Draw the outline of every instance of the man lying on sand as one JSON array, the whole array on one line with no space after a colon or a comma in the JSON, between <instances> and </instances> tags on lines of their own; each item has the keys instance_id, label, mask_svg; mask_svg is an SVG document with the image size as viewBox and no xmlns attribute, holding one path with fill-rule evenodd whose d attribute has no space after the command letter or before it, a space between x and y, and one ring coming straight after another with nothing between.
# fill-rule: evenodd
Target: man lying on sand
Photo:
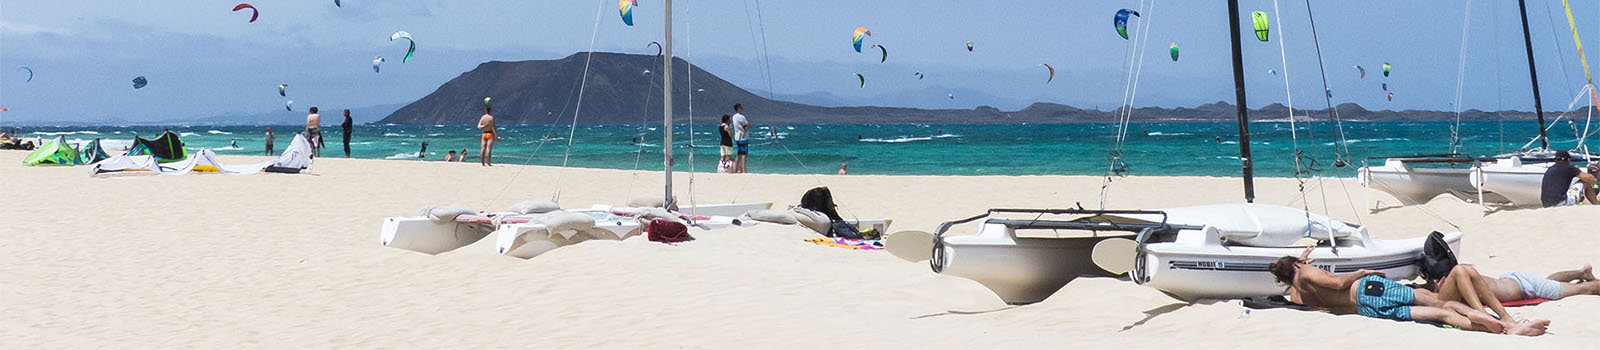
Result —
<instances>
[{"instance_id":1,"label":"man lying on sand","mask_svg":"<svg viewBox=\"0 0 1600 350\"><path fill-rule=\"evenodd\" d=\"M1303 305L1337 314L1359 314L1363 316L1404 321L1420 321L1447 324L1464 329L1490 333L1535 336L1544 334L1550 322L1546 320L1517 323L1501 320L1459 302L1442 300L1431 293L1415 293L1413 289L1384 278L1382 272L1363 269L1353 273L1333 274L1310 265L1308 260L1286 256L1269 265L1269 269L1279 283L1288 284L1292 301Z\"/></svg>"},{"instance_id":2,"label":"man lying on sand","mask_svg":"<svg viewBox=\"0 0 1600 350\"><path fill-rule=\"evenodd\" d=\"M1434 286L1443 295L1446 288L1452 287L1450 283L1444 282L1453 278L1460 279L1481 280L1495 300L1503 302L1537 298L1555 300L1578 295L1600 295L1600 280L1596 279L1591 265L1586 265L1579 269L1556 272L1545 277L1540 277L1527 272L1515 271L1504 274L1497 278L1480 274L1473 266L1463 264L1455 266L1444 280Z\"/></svg>"}]
</instances>

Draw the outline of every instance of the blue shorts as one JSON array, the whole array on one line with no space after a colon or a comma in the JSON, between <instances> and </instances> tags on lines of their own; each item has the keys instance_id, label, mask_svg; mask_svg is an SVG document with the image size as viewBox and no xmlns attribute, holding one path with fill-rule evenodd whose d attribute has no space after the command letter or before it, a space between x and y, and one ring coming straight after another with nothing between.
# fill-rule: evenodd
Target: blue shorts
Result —
<instances>
[{"instance_id":1,"label":"blue shorts","mask_svg":"<svg viewBox=\"0 0 1600 350\"><path fill-rule=\"evenodd\" d=\"M734 141L737 155L747 155L749 150L748 140L743 140L741 141Z\"/></svg>"},{"instance_id":2,"label":"blue shorts","mask_svg":"<svg viewBox=\"0 0 1600 350\"><path fill-rule=\"evenodd\" d=\"M1356 298L1359 314L1363 316L1402 321L1411 321L1411 306L1415 300L1413 289L1382 277L1374 275L1368 275L1359 280L1354 287L1358 289Z\"/></svg>"}]
</instances>

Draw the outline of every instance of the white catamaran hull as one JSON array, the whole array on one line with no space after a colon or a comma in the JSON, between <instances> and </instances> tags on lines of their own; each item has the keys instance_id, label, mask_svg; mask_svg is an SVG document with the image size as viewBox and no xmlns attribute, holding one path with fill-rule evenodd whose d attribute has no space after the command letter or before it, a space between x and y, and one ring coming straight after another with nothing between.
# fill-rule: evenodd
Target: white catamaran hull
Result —
<instances>
[{"instance_id":1,"label":"white catamaran hull","mask_svg":"<svg viewBox=\"0 0 1600 350\"><path fill-rule=\"evenodd\" d=\"M1384 192L1393 196L1407 206L1424 203L1442 194L1450 194L1464 200L1477 201L1477 190L1469 180L1470 168L1416 168L1408 166L1404 161L1389 158L1382 166L1369 166L1360 168L1358 172L1358 180L1362 186Z\"/></svg>"},{"instance_id":2,"label":"white catamaran hull","mask_svg":"<svg viewBox=\"0 0 1600 350\"><path fill-rule=\"evenodd\" d=\"M423 216L400 217L386 218L380 235L380 243L385 246L416 251L428 254L437 254L457 249L478 241L493 233L496 237L496 253L525 258L533 257L555 247L539 248L550 244L556 247L577 243L587 239L607 239L618 240L640 234L640 224L632 218L613 215L610 206L598 205L591 208L571 211L586 214L595 218L595 229L604 230L610 234L584 234L569 237L559 234L547 234L542 225L535 223L508 223L497 226L481 222L456 222L436 223ZM732 225L732 218L723 214L737 213L742 215L745 211L771 208L771 203L736 203L686 207L684 212L695 210L705 217L707 212L716 215L700 221L714 227Z\"/></svg>"},{"instance_id":3,"label":"white catamaran hull","mask_svg":"<svg viewBox=\"0 0 1600 350\"><path fill-rule=\"evenodd\" d=\"M1181 231L1176 242L1146 244L1141 262L1144 284L1187 300L1208 299L1225 299L1286 294L1286 286L1277 283L1268 269L1269 264L1284 256L1298 257L1304 252L1304 247L1281 247L1277 248L1238 246L1225 246L1215 239L1208 240L1205 232L1195 231ZM1352 272L1361 269L1381 271L1390 279L1399 280L1411 279L1418 275L1417 261L1420 257L1425 237L1391 240L1371 240L1343 243L1337 250L1324 246L1316 247L1309 257L1315 259L1314 266L1337 273ZM1445 234L1445 239L1454 251L1459 251L1462 233Z\"/></svg>"},{"instance_id":4,"label":"white catamaran hull","mask_svg":"<svg viewBox=\"0 0 1600 350\"><path fill-rule=\"evenodd\" d=\"M1097 243L1108 238L1135 238L1132 234L1106 235L1064 238L1031 238L1017 237L1014 230L1002 224L984 223L978 234L972 235L943 237L942 251L943 257L940 273L975 280L995 293L1008 304L1027 304L1044 300L1075 278L1082 276L1114 276L1095 265L1091 258L1091 252Z\"/></svg>"},{"instance_id":5,"label":"white catamaran hull","mask_svg":"<svg viewBox=\"0 0 1600 350\"><path fill-rule=\"evenodd\" d=\"M1481 166L1470 179L1473 185L1485 193L1485 202L1496 203L1507 203L1515 207L1530 208L1537 208L1542 207L1541 195L1543 175L1553 163L1546 162L1538 163L1524 163L1520 157L1501 158L1494 163ZM1490 199L1492 194L1498 200Z\"/></svg>"},{"instance_id":6,"label":"white catamaran hull","mask_svg":"<svg viewBox=\"0 0 1600 350\"><path fill-rule=\"evenodd\" d=\"M453 250L473 243L482 239L494 230L494 226L485 224L453 222L437 223L423 216L386 218L381 229L380 242L384 246L415 251L427 254L437 254Z\"/></svg>"}]
</instances>

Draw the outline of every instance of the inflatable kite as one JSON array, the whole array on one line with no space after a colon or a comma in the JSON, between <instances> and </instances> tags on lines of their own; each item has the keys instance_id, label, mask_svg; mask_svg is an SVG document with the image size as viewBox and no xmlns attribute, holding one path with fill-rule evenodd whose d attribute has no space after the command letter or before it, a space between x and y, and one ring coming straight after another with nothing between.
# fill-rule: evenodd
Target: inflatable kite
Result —
<instances>
[{"instance_id":1,"label":"inflatable kite","mask_svg":"<svg viewBox=\"0 0 1600 350\"><path fill-rule=\"evenodd\" d=\"M1134 17L1138 17L1140 16L1139 12L1128 9L1121 9L1115 14L1114 21L1114 26L1119 35L1125 40L1129 38L1127 32L1127 25L1130 15Z\"/></svg>"},{"instance_id":2,"label":"inflatable kite","mask_svg":"<svg viewBox=\"0 0 1600 350\"><path fill-rule=\"evenodd\" d=\"M259 11L253 6L247 3L242 3L235 6L232 11L236 12L247 8L252 11L252 15L249 21L250 24L256 21L259 15Z\"/></svg>"}]
</instances>

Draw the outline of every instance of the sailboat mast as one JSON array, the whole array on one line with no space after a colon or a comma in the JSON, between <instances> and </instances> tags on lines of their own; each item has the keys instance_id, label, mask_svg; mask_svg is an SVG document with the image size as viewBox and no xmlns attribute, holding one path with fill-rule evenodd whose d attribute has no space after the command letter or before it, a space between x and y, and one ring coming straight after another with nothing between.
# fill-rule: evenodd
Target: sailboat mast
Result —
<instances>
[{"instance_id":1,"label":"sailboat mast","mask_svg":"<svg viewBox=\"0 0 1600 350\"><path fill-rule=\"evenodd\" d=\"M671 209L676 208L672 187L673 183L672 178L673 156L672 148L673 124L673 82L672 78L673 72L672 64L673 59L672 10L672 0L665 0L664 13L665 23L664 28L665 36L662 47L664 64L663 87L664 94L663 103L663 139L662 144L665 181L665 188L664 207Z\"/></svg>"},{"instance_id":2,"label":"sailboat mast","mask_svg":"<svg viewBox=\"0 0 1600 350\"><path fill-rule=\"evenodd\" d=\"M1240 153L1240 158L1242 162L1242 172L1244 184L1244 195L1247 203L1253 203L1255 196L1253 182L1253 167L1250 147L1248 109L1246 102L1246 92L1244 84L1244 75L1240 35L1241 35L1238 0L1229 0L1229 22L1232 53L1233 74L1235 85Z\"/></svg>"},{"instance_id":3,"label":"sailboat mast","mask_svg":"<svg viewBox=\"0 0 1600 350\"><path fill-rule=\"evenodd\" d=\"M1545 128L1545 121L1542 110L1542 105L1537 77L1537 73L1533 51L1531 44L1531 39L1526 11L1525 0L1519 0L1519 8L1521 13L1522 27L1524 35L1525 47L1528 62L1537 118L1539 126L1539 137L1541 148L1548 149L1549 146Z\"/></svg>"}]
</instances>

